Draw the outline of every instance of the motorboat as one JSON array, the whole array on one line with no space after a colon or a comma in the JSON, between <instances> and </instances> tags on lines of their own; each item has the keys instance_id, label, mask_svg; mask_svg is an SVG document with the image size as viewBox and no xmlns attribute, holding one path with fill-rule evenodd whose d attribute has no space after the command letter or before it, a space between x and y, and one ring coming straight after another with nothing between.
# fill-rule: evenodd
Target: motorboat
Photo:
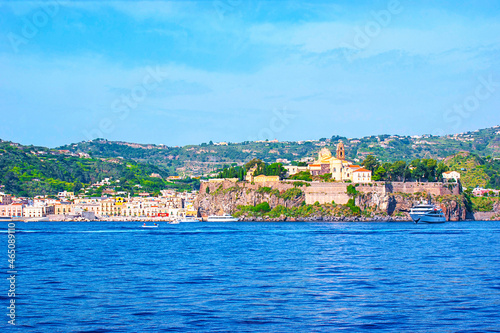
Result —
<instances>
[{"instance_id":1,"label":"motorboat","mask_svg":"<svg viewBox=\"0 0 500 333\"><path fill-rule=\"evenodd\" d=\"M225 214L221 216L214 215L210 216L208 216L207 221L210 222L236 222L240 220L228 214Z\"/></svg>"},{"instance_id":2,"label":"motorboat","mask_svg":"<svg viewBox=\"0 0 500 333\"><path fill-rule=\"evenodd\" d=\"M184 223L201 222L200 219L199 219L195 217L189 217L188 216L181 218L179 221L179 222Z\"/></svg>"},{"instance_id":3,"label":"motorboat","mask_svg":"<svg viewBox=\"0 0 500 333\"><path fill-rule=\"evenodd\" d=\"M144 228L156 228L159 226L155 223L152 225L146 225L146 223L145 223L141 226Z\"/></svg>"},{"instance_id":4,"label":"motorboat","mask_svg":"<svg viewBox=\"0 0 500 333\"><path fill-rule=\"evenodd\" d=\"M446 222L446 218L441 208L438 207L429 203L430 204L420 204L413 207L410 212L410 216L415 223L442 223Z\"/></svg>"}]
</instances>

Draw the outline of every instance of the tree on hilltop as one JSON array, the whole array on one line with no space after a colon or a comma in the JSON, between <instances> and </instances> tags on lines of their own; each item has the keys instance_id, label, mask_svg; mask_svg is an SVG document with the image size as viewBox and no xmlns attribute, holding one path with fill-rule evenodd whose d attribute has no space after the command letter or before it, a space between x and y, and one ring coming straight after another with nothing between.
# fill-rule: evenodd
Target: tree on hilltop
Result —
<instances>
[{"instance_id":1,"label":"tree on hilltop","mask_svg":"<svg viewBox=\"0 0 500 333\"><path fill-rule=\"evenodd\" d=\"M373 155L368 155L362 163L362 167L363 166L367 169L373 172L375 172L375 170L377 170L380 165L380 163L377 158Z\"/></svg>"}]
</instances>

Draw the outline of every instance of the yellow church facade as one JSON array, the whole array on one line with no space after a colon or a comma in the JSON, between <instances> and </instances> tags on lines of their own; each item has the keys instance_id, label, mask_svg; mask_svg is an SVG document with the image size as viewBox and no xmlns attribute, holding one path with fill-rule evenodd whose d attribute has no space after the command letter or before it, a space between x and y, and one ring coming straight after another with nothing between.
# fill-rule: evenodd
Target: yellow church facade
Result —
<instances>
[{"instance_id":1,"label":"yellow church facade","mask_svg":"<svg viewBox=\"0 0 500 333\"><path fill-rule=\"evenodd\" d=\"M262 175L254 176L255 171L257 170L257 166L256 165L250 169L247 173L245 178L247 182L263 183L272 182L279 182L281 177L277 176L268 176Z\"/></svg>"},{"instance_id":2,"label":"yellow church facade","mask_svg":"<svg viewBox=\"0 0 500 333\"><path fill-rule=\"evenodd\" d=\"M372 174L370 170L365 169L358 165L355 165L345 160L345 146L341 140L337 147L336 157L333 157L329 149L325 147L318 153L318 159L308 166L310 173L314 176L332 173L332 179L336 181L350 181L354 183L370 183Z\"/></svg>"}]
</instances>

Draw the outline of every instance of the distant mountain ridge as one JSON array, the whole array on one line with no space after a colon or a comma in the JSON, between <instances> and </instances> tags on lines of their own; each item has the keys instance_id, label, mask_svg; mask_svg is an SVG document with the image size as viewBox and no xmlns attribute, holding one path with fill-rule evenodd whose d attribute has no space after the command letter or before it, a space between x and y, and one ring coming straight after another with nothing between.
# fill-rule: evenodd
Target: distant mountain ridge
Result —
<instances>
[{"instance_id":1,"label":"distant mountain ridge","mask_svg":"<svg viewBox=\"0 0 500 333\"><path fill-rule=\"evenodd\" d=\"M442 159L463 151L483 156L500 157L500 125L489 128L454 135L438 136L427 135L417 136L380 135L357 138L350 138L335 136L314 140L291 142L277 142L273 141L263 142L217 143L171 147L163 145L129 143L121 141L111 141L100 139L62 146L59 150L67 150L73 153L87 153L94 157L131 159L140 162L161 166L173 174L201 175L215 170L225 165L233 163L241 165L254 158L258 158L266 162L285 161L295 161L307 158L314 158L321 148L327 147L334 151L337 144L341 139L344 143L346 148L346 158L357 162L361 161L370 154L377 156L382 162L393 162L399 160L409 161L418 158L429 158Z\"/></svg>"}]
</instances>

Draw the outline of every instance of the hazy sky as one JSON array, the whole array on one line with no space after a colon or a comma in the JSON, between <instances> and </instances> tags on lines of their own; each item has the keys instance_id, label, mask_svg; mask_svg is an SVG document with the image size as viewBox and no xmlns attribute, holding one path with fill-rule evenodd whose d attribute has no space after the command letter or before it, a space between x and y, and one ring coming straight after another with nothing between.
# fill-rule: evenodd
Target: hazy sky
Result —
<instances>
[{"instance_id":1,"label":"hazy sky","mask_svg":"<svg viewBox=\"0 0 500 333\"><path fill-rule=\"evenodd\" d=\"M173 145L196 144L212 140L236 142L270 138L285 140L317 139L334 135L357 137L376 134L436 134L461 132L500 124L500 1L394 1L266 1L219 0L161 2L118 1L0 2L0 138L28 144L54 146L101 137L112 140Z\"/></svg>"}]
</instances>

